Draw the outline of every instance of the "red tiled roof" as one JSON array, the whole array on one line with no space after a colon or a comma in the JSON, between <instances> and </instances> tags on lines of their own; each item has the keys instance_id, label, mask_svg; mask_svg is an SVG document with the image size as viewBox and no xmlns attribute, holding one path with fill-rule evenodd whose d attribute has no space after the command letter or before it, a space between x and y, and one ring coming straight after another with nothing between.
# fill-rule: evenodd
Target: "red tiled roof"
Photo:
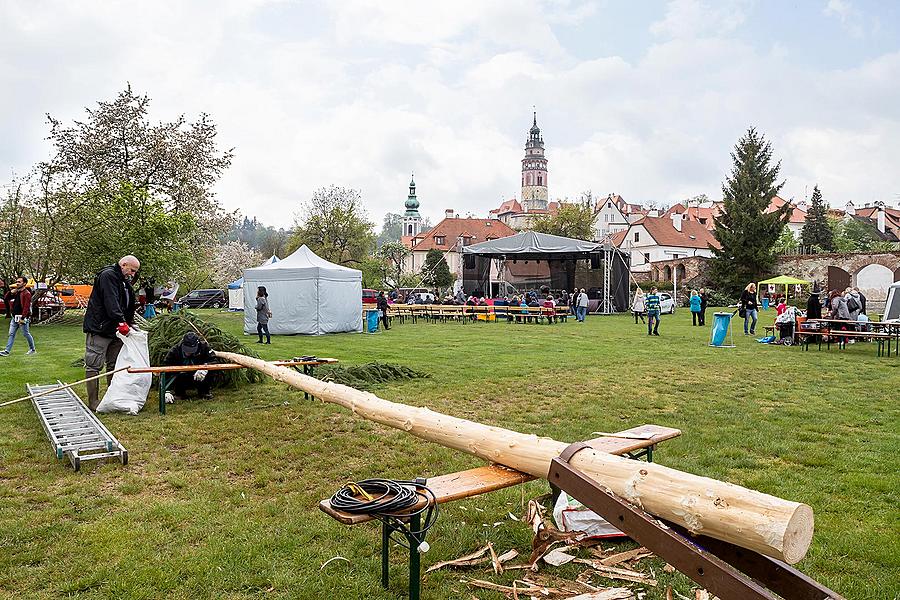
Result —
<instances>
[{"instance_id":1,"label":"red tiled roof","mask_svg":"<svg viewBox=\"0 0 900 600\"><path fill-rule=\"evenodd\" d=\"M625 229L617 232L611 235L610 238L612 245L619 247L624 240L627 235L629 230Z\"/></svg>"},{"instance_id":2,"label":"red tiled roof","mask_svg":"<svg viewBox=\"0 0 900 600\"><path fill-rule=\"evenodd\" d=\"M678 231L673 224L671 217L646 217L632 224L631 228L642 224L658 245L704 249L708 247L720 248L720 245L706 226L695 221L682 220L682 231ZM623 242L626 236L621 236Z\"/></svg>"},{"instance_id":3,"label":"red tiled roof","mask_svg":"<svg viewBox=\"0 0 900 600\"><path fill-rule=\"evenodd\" d=\"M896 233L900 231L900 209L885 207L885 227L886 231L892 231ZM863 207L855 210L856 216L863 217L871 220L873 224L877 223L877 217L878 207Z\"/></svg>"},{"instance_id":4,"label":"red tiled roof","mask_svg":"<svg viewBox=\"0 0 900 600\"><path fill-rule=\"evenodd\" d=\"M807 213L791 203L783 199L776 195L773 198L765 212L768 213L774 212L786 204L790 204L794 207L791 212L789 222L797 224L805 222Z\"/></svg>"},{"instance_id":5,"label":"red tiled roof","mask_svg":"<svg viewBox=\"0 0 900 600\"><path fill-rule=\"evenodd\" d=\"M710 230L714 229L714 217L720 215L722 211L722 202L713 202L711 207L700 207L696 206L690 207L685 207L682 203L677 203L670 207L663 215L669 217L673 214L682 214L690 221L700 222L701 219L705 219L704 226Z\"/></svg>"},{"instance_id":6,"label":"red tiled roof","mask_svg":"<svg viewBox=\"0 0 900 600\"><path fill-rule=\"evenodd\" d=\"M424 239L413 248L416 251L426 251L432 249L445 251L455 247L458 237L471 237L470 244L478 243L493 239L503 238L516 234L516 231L501 221L495 219L455 218L444 219L424 235ZM443 244L437 244L435 238L443 238Z\"/></svg>"},{"instance_id":7,"label":"red tiled roof","mask_svg":"<svg viewBox=\"0 0 900 600\"><path fill-rule=\"evenodd\" d=\"M515 199L511 199L504 202L496 209L489 211L489 214L500 215L511 213L520 213L524 211L520 203Z\"/></svg>"}]
</instances>

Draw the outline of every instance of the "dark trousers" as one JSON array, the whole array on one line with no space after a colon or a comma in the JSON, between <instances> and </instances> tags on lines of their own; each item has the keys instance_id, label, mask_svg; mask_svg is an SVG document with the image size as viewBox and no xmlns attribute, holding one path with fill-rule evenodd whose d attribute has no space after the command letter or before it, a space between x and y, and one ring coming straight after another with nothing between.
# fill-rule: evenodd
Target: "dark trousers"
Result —
<instances>
[{"instance_id":1,"label":"dark trousers","mask_svg":"<svg viewBox=\"0 0 900 600\"><path fill-rule=\"evenodd\" d=\"M263 340L263 333L266 337L266 343L270 343L270 336L268 327L268 323L258 323L257 327L257 331L259 338L260 344Z\"/></svg>"},{"instance_id":2,"label":"dark trousers","mask_svg":"<svg viewBox=\"0 0 900 600\"><path fill-rule=\"evenodd\" d=\"M210 393L210 387L209 375L202 381L194 381L194 372L182 373L176 375L172 385L173 394L180 398L185 398L189 389L197 389L197 396L205 396Z\"/></svg>"},{"instance_id":3,"label":"dark trousers","mask_svg":"<svg viewBox=\"0 0 900 600\"><path fill-rule=\"evenodd\" d=\"M699 325L704 327L705 323L705 309L700 309L702 310L698 313L699 315Z\"/></svg>"},{"instance_id":4,"label":"dark trousers","mask_svg":"<svg viewBox=\"0 0 900 600\"><path fill-rule=\"evenodd\" d=\"M388 311L381 311L381 316L383 324L385 330L390 329L389 322L389 318L387 312Z\"/></svg>"},{"instance_id":5,"label":"dark trousers","mask_svg":"<svg viewBox=\"0 0 900 600\"><path fill-rule=\"evenodd\" d=\"M647 321L648 329L648 334L658 335L658 329L660 320L660 316L658 314L654 314L648 313Z\"/></svg>"},{"instance_id":6,"label":"dark trousers","mask_svg":"<svg viewBox=\"0 0 900 600\"><path fill-rule=\"evenodd\" d=\"M702 325L702 319L699 312L695 312L691 311L692 317L692 326L697 326L698 324Z\"/></svg>"},{"instance_id":7,"label":"dark trousers","mask_svg":"<svg viewBox=\"0 0 900 600\"><path fill-rule=\"evenodd\" d=\"M644 316L642 312L634 311L633 310L634 320L637 325L638 321L639 316L641 321L643 324L645 321Z\"/></svg>"},{"instance_id":8,"label":"dark trousers","mask_svg":"<svg viewBox=\"0 0 900 600\"><path fill-rule=\"evenodd\" d=\"M86 335L85 354L84 358L86 377L89 378L100 374L105 365L107 372L107 387L111 382L113 376L108 374L114 371L118 355L123 346L122 341L115 337L111 338L89 333ZM91 410L96 410L100 402L99 393L100 381L95 379L86 383L88 405Z\"/></svg>"}]
</instances>

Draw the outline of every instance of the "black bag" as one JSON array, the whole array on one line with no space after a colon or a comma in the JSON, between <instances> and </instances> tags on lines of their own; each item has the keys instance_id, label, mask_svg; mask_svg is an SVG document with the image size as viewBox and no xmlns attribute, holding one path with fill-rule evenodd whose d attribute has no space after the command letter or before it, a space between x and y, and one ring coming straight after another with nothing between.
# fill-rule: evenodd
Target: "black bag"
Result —
<instances>
[{"instance_id":1,"label":"black bag","mask_svg":"<svg viewBox=\"0 0 900 600\"><path fill-rule=\"evenodd\" d=\"M850 312L854 312L859 311L861 307L859 303L856 298L851 295L847 301L847 307Z\"/></svg>"},{"instance_id":2,"label":"black bag","mask_svg":"<svg viewBox=\"0 0 900 600\"><path fill-rule=\"evenodd\" d=\"M738 311L738 314L740 318L746 318L746 310L744 307L740 307Z\"/></svg>"}]
</instances>

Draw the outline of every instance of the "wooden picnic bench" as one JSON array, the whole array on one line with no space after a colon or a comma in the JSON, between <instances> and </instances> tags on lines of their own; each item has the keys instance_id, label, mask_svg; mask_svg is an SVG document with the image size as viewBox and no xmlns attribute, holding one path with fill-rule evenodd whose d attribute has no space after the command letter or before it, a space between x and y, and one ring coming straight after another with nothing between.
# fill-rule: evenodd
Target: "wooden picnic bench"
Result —
<instances>
[{"instance_id":1,"label":"wooden picnic bench","mask_svg":"<svg viewBox=\"0 0 900 600\"><path fill-rule=\"evenodd\" d=\"M178 374L193 372L201 370L212 371L222 371L240 369L246 367L233 363L213 363L204 365L186 365L164 366L138 367L129 368L128 373L149 373L158 375L159 407L159 413L164 416L166 412L165 394ZM333 358L317 358L310 360L273 361L273 365L291 367L299 371L302 366L302 373L313 377L315 367L325 364L333 364L340 361ZM305 392L305 397L309 400L309 394Z\"/></svg>"},{"instance_id":2,"label":"wooden picnic bench","mask_svg":"<svg viewBox=\"0 0 900 600\"><path fill-rule=\"evenodd\" d=\"M805 323L817 323L823 326L820 330L801 329L797 332L798 338L808 352L810 338L818 338L818 347L821 351L822 342L826 341L826 348L830 350L830 345L834 337L840 350L846 349L847 341L853 339L863 339L877 342L876 356L890 356L893 343L897 343L896 355L900 355L900 327L896 327L896 333L892 323L874 322L863 323L837 319L810 319ZM832 325L842 325L854 327L865 325L873 331L858 331L854 329L842 330L834 329Z\"/></svg>"},{"instance_id":3,"label":"wooden picnic bench","mask_svg":"<svg viewBox=\"0 0 900 600\"><path fill-rule=\"evenodd\" d=\"M532 481L537 477L496 463L454 473L428 478L425 483L434 494L434 503L439 504L465 499ZM645 458L651 463L656 444L681 436L681 430L649 424L635 427L587 441L586 444L597 450L636 459ZM419 545L425 540L407 536L409 548L409 600L418 600L421 587ZM371 515L350 513L333 508L329 498L319 502L320 510L341 523L350 526L372 521L377 518ZM382 521L382 586L388 588L390 535L392 531L387 522ZM406 512L414 513L410 521L410 531L416 531L420 528L418 511L427 506L430 500L420 494L419 502Z\"/></svg>"}]
</instances>

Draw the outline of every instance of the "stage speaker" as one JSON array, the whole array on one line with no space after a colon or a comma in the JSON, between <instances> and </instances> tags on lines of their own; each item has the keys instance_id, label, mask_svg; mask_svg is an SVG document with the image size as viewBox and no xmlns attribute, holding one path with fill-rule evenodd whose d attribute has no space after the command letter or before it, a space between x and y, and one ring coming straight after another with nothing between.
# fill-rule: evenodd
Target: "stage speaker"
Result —
<instances>
[{"instance_id":1,"label":"stage speaker","mask_svg":"<svg viewBox=\"0 0 900 600\"><path fill-rule=\"evenodd\" d=\"M601 257L593 253L590 257L590 269L601 269Z\"/></svg>"}]
</instances>

